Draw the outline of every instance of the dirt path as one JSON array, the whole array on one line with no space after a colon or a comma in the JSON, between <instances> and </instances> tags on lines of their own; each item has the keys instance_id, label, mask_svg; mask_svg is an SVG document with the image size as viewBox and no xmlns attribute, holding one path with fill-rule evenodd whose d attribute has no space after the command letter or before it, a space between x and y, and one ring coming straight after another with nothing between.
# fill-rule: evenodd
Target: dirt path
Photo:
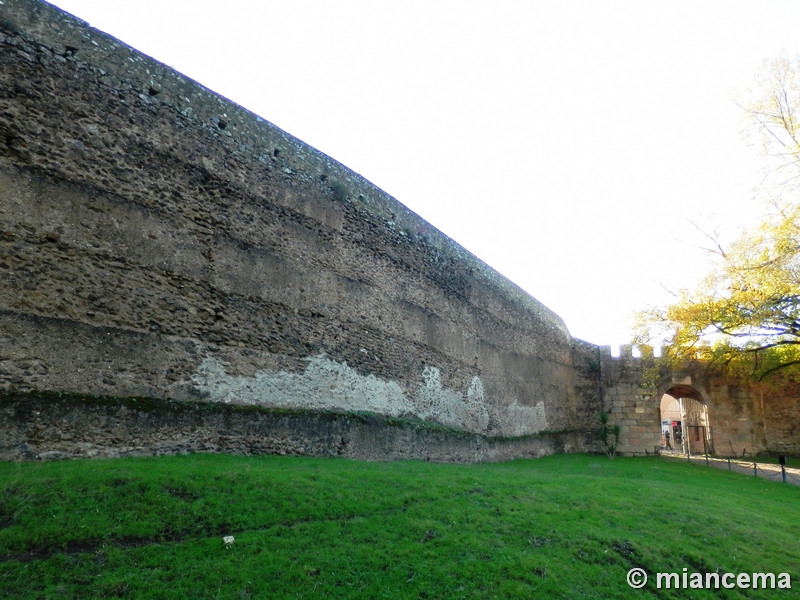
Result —
<instances>
[{"instance_id":1,"label":"dirt path","mask_svg":"<svg viewBox=\"0 0 800 600\"><path fill-rule=\"evenodd\" d=\"M675 460L681 460L727 470L741 474L760 477L764 479L781 482L784 478L780 464L761 463L736 459L706 457L702 456L693 456L687 460L686 455L677 453L662 453L662 456ZM800 486L800 468L785 467L785 482Z\"/></svg>"}]
</instances>

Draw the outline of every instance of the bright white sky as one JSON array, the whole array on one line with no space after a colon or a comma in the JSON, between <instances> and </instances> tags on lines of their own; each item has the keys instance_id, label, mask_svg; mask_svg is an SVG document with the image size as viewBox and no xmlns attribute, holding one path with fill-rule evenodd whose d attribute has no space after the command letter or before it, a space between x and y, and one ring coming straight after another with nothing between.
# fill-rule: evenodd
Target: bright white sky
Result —
<instances>
[{"instance_id":1,"label":"bright white sky","mask_svg":"<svg viewBox=\"0 0 800 600\"><path fill-rule=\"evenodd\" d=\"M705 257L691 246L702 242L685 217L707 224L724 220L742 227L761 211L751 192L757 182L755 153L742 142L740 114L731 93L750 84L763 58L800 54L800 3L796 0L517 0L398 0L394 2L370 0L55 0L55 4L240 104L339 161L385 190L559 314L575 337L603 345L628 342L630 312L670 299L664 290L691 287L703 272Z\"/></svg>"}]
</instances>

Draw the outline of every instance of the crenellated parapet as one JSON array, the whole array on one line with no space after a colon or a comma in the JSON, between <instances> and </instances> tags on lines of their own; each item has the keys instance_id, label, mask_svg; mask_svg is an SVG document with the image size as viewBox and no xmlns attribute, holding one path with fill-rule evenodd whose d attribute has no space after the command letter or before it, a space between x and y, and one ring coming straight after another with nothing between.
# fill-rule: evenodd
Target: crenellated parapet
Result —
<instances>
[{"instance_id":1,"label":"crenellated parapet","mask_svg":"<svg viewBox=\"0 0 800 600\"><path fill-rule=\"evenodd\" d=\"M611 346L597 346L592 353L584 348L581 354L576 354L576 364L592 365L584 370L593 373L599 404L611 414L611 422L621 424L622 431L620 451L626 454L652 453L661 443L661 403L664 395L696 401L704 406L709 431L707 448L721 455L737 455L763 452L800 454L800 386L786 381L760 382L711 369L699 363L688 363L678 366L670 356L669 348L659 348L657 352L647 346L622 345L618 356L612 356Z\"/></svg>"}]
</instances>

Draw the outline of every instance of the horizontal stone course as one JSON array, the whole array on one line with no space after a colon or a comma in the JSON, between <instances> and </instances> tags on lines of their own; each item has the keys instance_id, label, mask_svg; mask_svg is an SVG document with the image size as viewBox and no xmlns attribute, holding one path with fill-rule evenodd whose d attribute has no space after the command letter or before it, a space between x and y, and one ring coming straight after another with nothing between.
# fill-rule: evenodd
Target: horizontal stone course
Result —
<instances>
[{"instance_id":1,"label":"horizontal stone course","mask_svg":"<svg viewBox=\"0 0 800 600\"><path fill-rule=\"evenodd\" d=\"M434 420L450 427L491 436L515 436L543 431L587 428L586 407L597 402L596 391L585 397L576 393L572 341L562 319L381 190L347 168L253 114L105 34L38 0L7 0L0 8L0 271L0 347L14 349L8 359L0 356L0 390L36 393L45 391L262 405L267 407L362 410Z\"/></svg>"},{"instance_id":2,"label":"horizontal stone course","mask_svg":"<svg viewBox=\"0 0 800 600\"><path fill-rule=\"evenodd\" d=\"M148 397L164 402L232 404L316 412L372 412L385 418L430 421L483 439L430 452L436 459L471 461L555 451L599 450L599 415L605 409L622 429L620 451L641 454L660 442L660 395L674 385L693 390L708 408L715 452L800 452L800 391L794 382L771 385L729 379L690 364L677 373L645 347L637 358L629 346L615 359L608 349L573 339L558 316L394 199L347 168L264 120L139 52L39 0L4 0L0 10L0 345L0 391L33 399L46 392L121 398ZM132 430L127 407L102 419L107 435L85 427L78 419L31 425L36 437L20 443L40 458L138 452L219 451L332 452L325 428L293 421L305 433L301 443L271 421L260 440L185 428ZM364 422L336 425L380 448L374 455L363 448L353 455L401 457L403 443L426 445L388 428L389 444L363 432ZM11 423L3 412L0 427Z\"/></svg>"},{"instance_id":3,"label":"horizontal stone course","mask_svg":"<svg viewBox=\"0 0 800 600\"><path fill-rule=\"evenodd\" d=\"M133 456L155 456L205 452L221 452L244 455L275 454L350 458L364 460L408 459L466 463L508 460L519 457L536 458L556 452L570 452L585 446L579 432L546 433L507 439L469 434L414 420L394 420L371 414L324 413L309 411L272 410L193 402L169 402L150 398L124 399L11 393L0 396L0 460L44 460Z\"/></svg>"}]
</instances>

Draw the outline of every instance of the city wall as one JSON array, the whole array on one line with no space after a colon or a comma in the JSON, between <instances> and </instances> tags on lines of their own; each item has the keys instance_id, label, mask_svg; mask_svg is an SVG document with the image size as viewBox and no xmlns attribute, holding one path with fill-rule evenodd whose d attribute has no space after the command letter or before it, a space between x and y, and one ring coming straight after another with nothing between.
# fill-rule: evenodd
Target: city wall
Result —
<instances>
[{"instance_id":1,"label":"city wall","mask_svg":"<svg viewBox=\"0 0 800 600\"><path fill-rule=\"evenodd\" d=\"M610 347L596 347L599 383L604 407L610 414L612 423L619 423L622 428L619 451L625 454L657 453L661 443L661 400L664 394L695 399L707 407L710 436L708 451L721 456L736 456L760 454L800 456L800 386L777 378L761 382L740 379L708 369L698 364L686 365L677 372L667 362L653 356L652 349L645 347L634 357L634 346L622 346L620 357L611 357Z\"/></svg>"},{"instance_id":2,"label":"city wall","mask_svg":"<svg viewBox=\"0 0 800 600\"><path fill-rule=\"evenodd\" d=\"M367 180L257 116L153 60L47 4L33 0L8 0L0 8L0 275L0 390L34 394L51 391L80 395L225 403L320 411L362 412L435 422L452 429L493 438L587 430L592 419L575 392L571 337L560 318Z\"/></svg>"},{"instance_id":3,"label":"city wall","mask_svg":"<svg viewBox=\"0 0 800 600\"><path fill-rule=\"evenodd\" d=\"M559 317L370 182L256 115L84 23L39 0L5 0L0 7L0 329L0 458L165 454L192 451L278 452L360 458L415 458L469 462L597 449L598 414L605 408L623 427L622 452L651 452L659 442L658 398L673 382L689 376L660 373L646 359L612 358L607 350L572 339ZM696 379L733 451L785 449L797 453L798 396Z\"/></svg>"}]
</instances>

